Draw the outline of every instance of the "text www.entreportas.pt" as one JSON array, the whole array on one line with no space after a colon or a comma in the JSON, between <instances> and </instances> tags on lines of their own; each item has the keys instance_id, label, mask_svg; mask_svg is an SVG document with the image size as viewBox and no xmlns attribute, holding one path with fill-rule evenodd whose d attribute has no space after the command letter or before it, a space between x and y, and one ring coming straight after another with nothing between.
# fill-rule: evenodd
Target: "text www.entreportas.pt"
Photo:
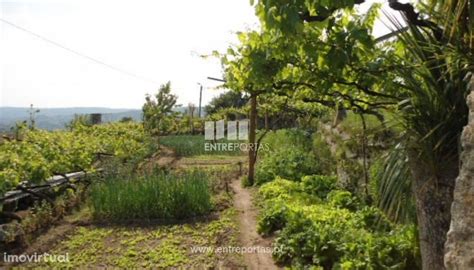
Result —
<instances>
[{"instance_id":1,"label":"text www.entreportas.pt","mask_svg":"<svg viewBox=\"0 0 474 270\"><path fill-rule=\"evenodd\" d=\"M217 247L207 246L195 246L191 247L191 253L215 253L219 254L226 253L237 253L241 254L248 253L270 253L270 254L276 251L277 251L278 247L272 248L273 247L255 246L246 247L234 246L221 246Z\"/></svg>"}]
</instances>

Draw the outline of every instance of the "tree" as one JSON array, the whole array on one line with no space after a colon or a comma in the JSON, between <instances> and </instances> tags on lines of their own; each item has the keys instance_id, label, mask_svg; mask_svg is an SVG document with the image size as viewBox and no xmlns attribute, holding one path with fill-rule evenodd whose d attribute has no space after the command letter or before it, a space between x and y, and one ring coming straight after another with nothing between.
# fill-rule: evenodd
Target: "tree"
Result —
<instances>
[{"instance_id":1,"label":"tree","mask_svg":"<svg viewBox=\"0 0 474 270\"><path fill-rule=\"evenodd\" d=\"M219 110L232 107L235 108L240 108L244 106L247 102L248 98L244 97L242 93L240 92L232 91L228 91L212 99L209 104L205 108L207 115L210 115L218 112Z\"/></svg>"},{"instance_id":2,"label":"tree","mask_svg":"<svg viewBox=\"0 0 474 270\"><path fill-rule=\"evenodd\" d=\"M167 82L166 84L160 86L157 94L153 98L151 95L147 94L145 99L146 101L142 108L143 114L143 122L145 130L153 134L158 135L165 134L168 130L170 126L171 116L173 112L173 108L176 104L178 96L171 94L171 83Z\"/></svg>"},{"instance_id":3,"label":"tree","mask_svg":"<svg viewBox=\"0 0 474 270\"><path fill-rule=\"evenodd\" d=\"M249 185L254 185L255 165L257 158L258 148L256 137L258 111L257 108L257 103L258 96L272 89L272 82L271 80L278 70L279 66L278 62L268 58L267 49L266 45L269 40L264 36L257 32L250 32L248 33L240 33L239 38L241 43L237 48L228 48L228 54L223 57L222 60L225 68L224 72L224 76L226 80L225 86L238 92L244 92L248 94L250 106L249 113L249 143L251 147L249 147L249 166L247 180Z\"/></svg>"},{"instance_id":4,"label":"tree","mask_svg":"<svg viewBox=\"0 0 474 270\"><path fill-rule=\"evenodd\" d=\"M119 122L124 123L133 122L133 119L134 118L125 116L123 117L119 120Z\"/></svg>"},{"instance_id":5,"label":"tree","mask_svg":"<svg viewBox=\"0 0 474 270\"><path fill-rule=\"evenodd\" d=\"M402 103L401 118L407 132L405 144L413 183L420 237L420 245L424 269L442 269L444 265L443 259L444 245L451 218L451 206L455 181L459 173L459 139L463 128L467 122L468 110L466 104L466 97L468 90L469 73L472 69L472 60L473 46L470 27L462 16L455 15L459 9L467 11L467 1L458 1L466 4L449 8L444 4L433 2L429 10L433 22L427 23L429 31L420 26L412 26L410 32L400 35L399 39L404 49L400 56L400 63L404 63L404 67L394 70L404 82L410 97ZM394 23L400 29L400 24L394 19Z\"/></svg>"},{"instance_id":6,"label":"tree","mask_svg":"<svg viewBox=\"0 0 474 270\"><path fill-rule=\"evenodd\" d=\"M255 110L250 110L256 114L256 100L259 95L270 93L321 105L333 107L342 106L363 113L379 114L376 109L395 104L397 100L390 94L396 84L395 80L377 80L376 75L370 76L371 70L376 70L385 63L378 60L388 53L374 46L374 42L370 34L370 30L377 14L377 7L364 16L355 16L353 12L342 14L338 18L317 27L310 26L301 28L301 35L294 35L290 39L281 32L270 30L258 32L240 33L239 37L241 44L236 48L230 48L224 60L225 74L227 81L227 87L241 91L243 89L251 95L251 105L255 105ZM252 164L255 160L253 152L249 157L249 180L252 176ZM331 29L327 31L323 30L330 25ZM252 137L252 124L250 134Z\"/></svg>"},{"instance_id":7,"label":"tree","mask_svg":"<svg viewBox=\"0 0 474 270\"><path fill-rule=\"evenodd\" d=\"M29 125L29 129L34 130L36 127L36 114L40 112L40 110L34 108L33 104L30 104L29 114L29 118L30 122Z\"/></svg>"},{"instance_id":8,"label":"tree","mask_svg":"<svg viewBox=\"0 0 474 270\"><path fill-rule=\"evenodd\" d=\"M190 121L190 128L191 134L194 134L194 114L196 107L193 103L189 103L188 106Z\"/></svg>"},{"instance_id":9,"label":"tree","mask_svg":"<svg viewBox=\"0 0 474 270\"><path fill-rule=\"evenodd\" d=\"M397 114L406 127L406 136L403 142L407 150L416 200L423 269L443 269L443 247L449 223L452 190L457 173L459 156L457 143L462 127L466 124L467 114L465 98L467 89L465 77L472 68L472 51L474 41L472 37L472 4L465 0L457 1L424 1L430 19L420 15L411 4L402 4L395 0L388 0L390 8L402 12L411 31L403 35L399 45L375 46L369 31L374 18L369 16L364 22L357 19L353 13L353 6L366 1L362 0L347 1L261 0L256 4L256 11L260 18L265 32L274 40L270 56L286 58L287 66L275 78L280 79L274 84L287 94L298 95L304 100L317 102L326 106L344 105L354 108L361 113L375 113L382 108L403 109ZM275 49L275 44L282 45Z\"/></svg>"}]
</instances>

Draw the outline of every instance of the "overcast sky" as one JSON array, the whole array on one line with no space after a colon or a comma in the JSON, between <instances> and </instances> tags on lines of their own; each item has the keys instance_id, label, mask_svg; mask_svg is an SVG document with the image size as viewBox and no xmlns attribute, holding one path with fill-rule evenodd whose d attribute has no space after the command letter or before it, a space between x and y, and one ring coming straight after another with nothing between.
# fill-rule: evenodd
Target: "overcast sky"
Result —
<instances>
[{"instance_id":1,"label":"overcast sky","mask_svg":"<svg viewBox=\"0 0 474 270\"><path fill-rule=\"evenodd\" d=\"M224 51L232 43L236 43L235 33L249 28L258 28L258 21L248 0L180 0L156 1L136 0L132 1L80 0L0 0L0 18L12 23L75 51L111 66L110 68L62 49L0 21L0 106L28 106L33 103L37 107L89 107L140 108L144 101L145 93L155 93L160 84L170 80L174 93L179 96L179 103L186 105L189 101L197 104L199 99L199 82L205 86L203 98L204 104L220 92L213 89L218 83L207 80L207 76L221 77L221 67L218 59L202 59L199 54L210 54L213 50ZM386 32L379 23L377 32Z\"/></svg>"}]
</instances>

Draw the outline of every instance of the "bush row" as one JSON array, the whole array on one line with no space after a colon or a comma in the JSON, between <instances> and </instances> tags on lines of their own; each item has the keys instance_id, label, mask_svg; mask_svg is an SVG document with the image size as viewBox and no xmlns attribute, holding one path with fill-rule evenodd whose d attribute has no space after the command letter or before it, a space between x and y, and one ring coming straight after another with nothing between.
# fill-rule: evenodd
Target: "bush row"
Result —
<instances>
[{"instance_id":1,"label":"bush row","mask_svg":"<svg viewBox=\"0 0 474 270\"><path fill-rule=\"evenodd\" d=\"M377 208L365 205L348 191L336 189L336 178L328 176L306 176L299 182L290 181L280 178L261 186L259 190L259 196L262 208L258 226L258 232L264 235L276 234L274 245L278 249L272 254L277 262L298 268L317 267L324 269L419 269L414 226L400 226L390 223Z\"/></svg>"}]
</instances>

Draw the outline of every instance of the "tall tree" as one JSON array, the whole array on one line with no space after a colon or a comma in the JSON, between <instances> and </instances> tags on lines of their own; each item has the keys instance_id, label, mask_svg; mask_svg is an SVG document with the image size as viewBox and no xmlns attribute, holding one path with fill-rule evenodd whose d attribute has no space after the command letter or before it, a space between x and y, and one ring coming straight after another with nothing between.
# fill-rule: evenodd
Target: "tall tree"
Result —
<instances>
[{"instance_id":1,"label":"tall tree","mask_svg":"<svg viewBox=\"0 0 474 270\"><path fill-rule=\"evenodd\" d=\"M249 154L248 185L254 185L255 165L257 158L257 142L256 137L258 110L257 106L258 102L258 96L272 89L272 79L279 68L279 62L268 57L266 44L269 40L258 32L239 33L239 39L241 43L236 48L229 48L227 54L222 58L225 69L224 74L226 81L225 86L235 91L247 93L249 97L250 108L249 131Z\"/></svg>"}]
</instances>

